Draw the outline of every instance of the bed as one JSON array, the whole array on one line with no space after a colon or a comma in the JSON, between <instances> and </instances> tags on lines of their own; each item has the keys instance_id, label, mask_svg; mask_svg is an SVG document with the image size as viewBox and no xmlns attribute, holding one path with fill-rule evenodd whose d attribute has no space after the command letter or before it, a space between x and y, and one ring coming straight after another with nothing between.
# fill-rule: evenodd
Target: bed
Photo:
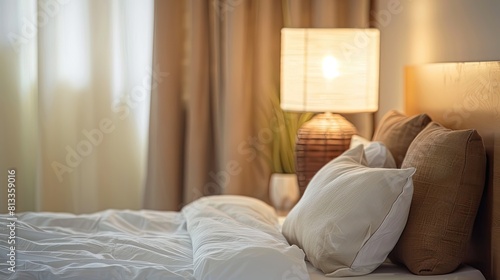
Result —
<instances>
[{"instance_id":1,"label":"bed","mask_svg":"<svg viewBox=\"0 0 500 280\"><path fill-rule=\"evenodd\" d=\"M281 225L273 209L261 201L245 197L231 196L216 196L204 198L189 205L179 212L109 210L93 214L77 215L62 213L19 213L16 220L6 215L0 216L2 227L0 231L0 279L312 279L334 279L304 260L306 250L301 249L299 237L286 234L294 225L294 213L294 209ZM470 128L476 129L482 137L487 155L487 172L484 187L475 219L470 222L473 228L463 264L449 273L442 275L416 276L400 263L406 261L403 253L393 258L400 250L395 248L389 257L396 262L386 260L371 273L364 275L352 275L348 279L500 279L500 210L500 165L498 161L500 130L500 64L496 62L433 64L407 67L405 71L406 81L406 115L411 116L426 113L431 119L454 130ZM407 228L402 229L402 238L395 247L403 247L401 240L412 232L406 232ZM405 165L404 157L395 156L395 163ZM8 238L14 234L16 244L10 244ZM12 259L15 263L15 272L10 271ZM14 220L15 225L14 232L8 227ZM407 176L412 176L414 171L409 170ZM348 267L347 272L357 271ZM363 148L353 148L358 152Z\"/></svg>"}]
</instances>

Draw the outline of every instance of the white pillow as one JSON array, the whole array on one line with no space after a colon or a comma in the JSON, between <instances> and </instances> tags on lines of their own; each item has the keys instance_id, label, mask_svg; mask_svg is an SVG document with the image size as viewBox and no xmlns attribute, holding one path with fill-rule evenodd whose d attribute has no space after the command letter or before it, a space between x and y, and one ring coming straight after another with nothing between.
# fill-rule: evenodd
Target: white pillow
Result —
<instances>
[{"instance_id":1,"label":"white pillow","mask_svg":"<svg viewBox=\"0 0 500 280\"><path fill-rule=\"evenodd\" d=\"M358 135L353 135L351 139L350 145L350 149L351 149L359 145L363 145L365 150L365 154L367 162L367 166L373 168L377 167L386 168L397 168L394 158L390 152L382 142L372 142Z\"/></svg>"},{"instance_id":2,"label":"white pillow","mask_svg":"<svg viewBox=\"0 0 500 280\"><path fill-rule=\"evenodd\" d=\"M347 151L320 169L310 182L303 196L295 207L291 211L284 222L282 232L290 243L298 245L306 254L307 259L317 268L321 270L328 276L348 276L368 274L378 267L386 258L397 242L406 224L413 192L412 176L416 168L400 169L372 168L367 167L363 148L358 146Z\"/></svg>"},{"instance_id":3,"label":"white pillow","mask_svg":"<svg viewBox=\"0 0 500 280\"><path fill-rule=\"evenodd\" d=\"M353 135L351 139L350 145L350 149L351 149L359 145L367 145L371 143L371 141L361 136L357 135Z\"/></svg>"}]
</instances>

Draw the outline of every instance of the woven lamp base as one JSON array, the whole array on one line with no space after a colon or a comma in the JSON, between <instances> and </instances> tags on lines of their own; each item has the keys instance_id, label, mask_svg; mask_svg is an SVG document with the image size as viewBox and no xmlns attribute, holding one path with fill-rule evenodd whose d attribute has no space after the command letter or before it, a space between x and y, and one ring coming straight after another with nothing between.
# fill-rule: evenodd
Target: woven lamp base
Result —
<instances>
[{"instance_id":1,"label":"woven lamp base","mask_svg":"<svg viewBox=\"0 0 500 280\"><path fill-rule=\"evenodd\" d=\"M308 184L317 171L327 163L341 154L349 148L352 135L357 133L355 126L338 114L324 113L316 116L312 119L304 124L298 131L297 139L295 148L296 156L296 172L299 185L300 196L302 196Z\"/></svg>"}]
</instances>

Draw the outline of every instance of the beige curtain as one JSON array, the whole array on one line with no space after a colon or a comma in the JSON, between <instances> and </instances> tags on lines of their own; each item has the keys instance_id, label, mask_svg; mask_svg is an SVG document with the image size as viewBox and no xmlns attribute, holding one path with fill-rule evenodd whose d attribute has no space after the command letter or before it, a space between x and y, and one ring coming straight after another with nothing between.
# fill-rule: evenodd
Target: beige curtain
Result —
<instances>
[{"instance_id":1,"label":"beige curtain","mask_svg":"<svg viewBox=\"0 0 500 280\"><path fill-rule=\"evenodd\" d=\"M177 210L184 204L204 195L219 194L240 194L254 196L267 201L267 183L270 173L270 144L272 133L268 122L271 111L268 93L275 92L279 77L279 37L274 36L279 33L281 22L281 6L279 1L224 1L155 1L155 62L171 74L165 83L160 84L152 96L148 176L145 194L145 207L159 209Z\"/></svg>"},{"instance_id":2,"label":"beige curtain","mask_svg":"<svg viewBox=\"0 0 500 280\"><path fill-rule=\"evenodd\" d=\"M282 27L368 27L369 0L327 0L295 1L245 0L183 1L182 0L155 1L154 63L170 75L152 92L151 103L148 172L144 198L144 207L165 210L178 210L184 204L204 195L221 194L237 194L253 196L268 202L268 183L271 170L273 131L280 129L272 119L272 95L279 94L280 60L280 31ZM371 136L371 115L348 116L365 136Z\"/></svg>"},{"instance_id":3,"label":"beige curtain","mask_svg":"<svg viewBox=\"0 0 500 280\"><path fill-rule=\"evenodd\" d=\"M17 195L18 211L34 210L85 213L111 208L140 209L142 201L142 193L145 180L149 114L149 99L151 88L161 81L162 75L161 69L152 67L153 29L153 1L116 0L44 1L23 0L19 1L0 1L0 48L1 111L7 113L2 119L2 127L7 131L0 141L2 171L14 167L17 171ZM3 205L7 200L1 199L1 210L7 209Z\"/></svg>"}]
</instances>

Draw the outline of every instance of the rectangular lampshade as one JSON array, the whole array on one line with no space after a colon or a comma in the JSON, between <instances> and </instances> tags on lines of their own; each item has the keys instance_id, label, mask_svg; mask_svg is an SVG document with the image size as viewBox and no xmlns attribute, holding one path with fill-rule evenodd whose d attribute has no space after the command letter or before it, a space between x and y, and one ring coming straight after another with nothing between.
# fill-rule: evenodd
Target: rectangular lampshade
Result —
<instances>
[{"instance_id":1,"label":"rectangular lampshade","mask_svg":"<svg viewBox=\"0 0 500 280\"><path fill-rule=\"evenodd\" d=\"M379 51L379 29L344 29L310 28L282 28L281 35L281 109L293 111L351 113L377 111L378 107Z\"/></svg>"}]
</instances>

